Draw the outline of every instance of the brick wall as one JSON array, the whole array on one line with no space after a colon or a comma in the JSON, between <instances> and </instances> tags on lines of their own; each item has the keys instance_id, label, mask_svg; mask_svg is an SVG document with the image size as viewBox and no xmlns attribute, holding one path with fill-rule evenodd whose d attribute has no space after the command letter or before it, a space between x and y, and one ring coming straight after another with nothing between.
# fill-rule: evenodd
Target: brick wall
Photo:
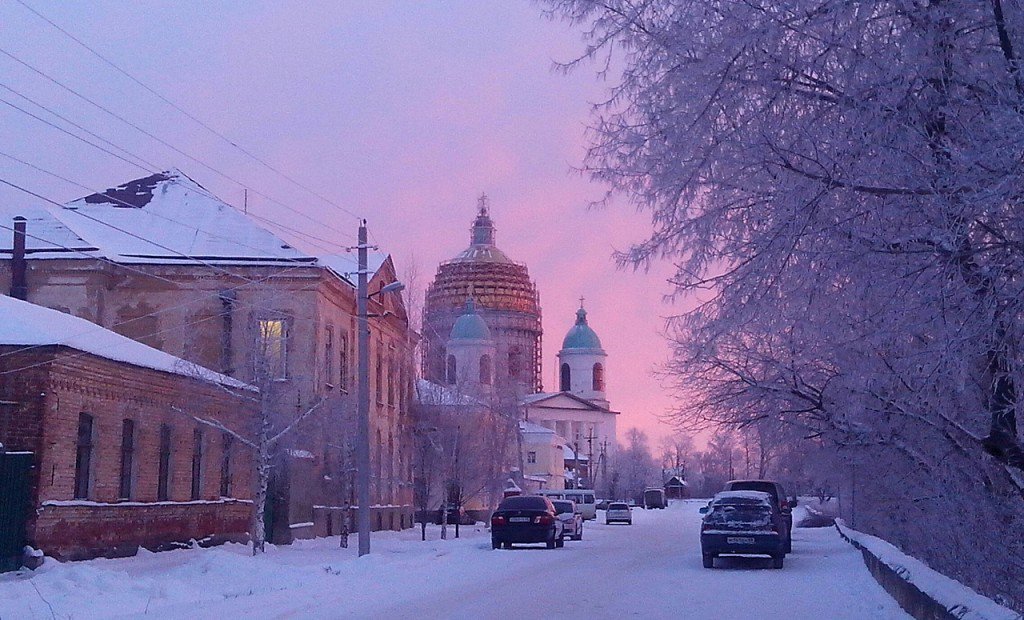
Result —
<instances>
[{"instance_id":1,"label":"brick wall","mask_svg":"<svg viewBox=\"0 0 1024 620\"><path fill-rule=\"evenodd\" d=\"M28 528L29 543L56 557L73 559L133 552L140 545L152 547L207 537L244 539L249 526L253 477L252 451L234 439L229 466L231 482L228 502L221 499L222 431L196 421L192 416L217 421L245 438L253 435L255 405L241 391L236 393L194 378L142 368L59 347L45 347L1 357L10 373L2 376L0 400L22 402L17 406L0 406L0 441L37 453L32 504L37 508ZM93 415L93 426L89 492L86 498L75 498L76 454L79 414ZM135 429L129 497L120 497L123 420L133 420ZM172 430L167 502L158 502L160 427L165 424ZM202 431L199 497L192 498L193 432Z\"/></svg>"}]
</instances>

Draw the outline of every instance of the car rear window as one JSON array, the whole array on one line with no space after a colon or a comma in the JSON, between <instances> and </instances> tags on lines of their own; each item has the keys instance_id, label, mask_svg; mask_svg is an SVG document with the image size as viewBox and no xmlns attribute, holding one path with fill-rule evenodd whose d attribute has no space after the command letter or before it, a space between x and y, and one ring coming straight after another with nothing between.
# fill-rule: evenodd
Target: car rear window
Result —
<instances>
[{"instance_id":1,"label":"car rear window","mask_svg":"<svg viewBox=\"0 0 1024 620\"><path fill-rule=\"evenodd\" d=\"M547 503L545 498L537 496L512 496L504 499L498 507L499 510L507 510L528 509L547 510Z\"/></svg>"},{"instance_id":2,"label":"car rear window","mask_svg":"<svg viewBox=\"0 0 1024 620\"><path fill-rule=\"evenodd\" d=\"M628 510L629 506L624 503L611 503L608 508L610 510Z\"/></svg>"},{"instance_id":3,"label":"car rear window","mask_svg":"<svg viewBox=\"0 0 1024 620\"><path fill-rule=\"evenodd\" d=\"M553 503L557 514L569 513L574 512L575 508L573 502L569 501L561 500L554 500Z\"/></svg>"},{"instance_id":4,"label":"car rear window","mask_svg":"<svg viewBox=\"0 0 1024 620\"><path fill-rule=\"evenodd\" d=\"M773 500L778 501L778 496L775 484L767 482L749 481L743 481L739 482L730 483L728 490L738 490L759 491L768 493L772 496Z\"/></svg>"},{"instance_id":5,"label":"car rear window","mask_svg":"<svg viewBox=\"0 0 1024 620\"><path fill-rule=\"evenodd\" d=\"M709 525L720 525L763 527L771 524L771 508L762 504L729 504L715 504L705 520Z\"/></svg>"}]
</instances>

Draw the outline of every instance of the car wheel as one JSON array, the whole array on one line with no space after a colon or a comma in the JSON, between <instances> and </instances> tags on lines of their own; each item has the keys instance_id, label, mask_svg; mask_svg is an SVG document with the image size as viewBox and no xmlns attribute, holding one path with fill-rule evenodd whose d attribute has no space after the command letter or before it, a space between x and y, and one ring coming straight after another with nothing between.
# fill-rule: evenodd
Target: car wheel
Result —
<instances>
[{"instance_id":1,"label":"car wheel","mask_svg":"<svg viewBox=\"0 0 1024 620\"><path fill-rule=\"evenodd\" d=\"M559 537L556 543L556 548L560 548L564 547L565 539L564 535L563 537Z\"/></svg>"},{"instance_id":2,"label":"car wheel","mask_svg":"<svg viewBox=\"0 0 1024 620\"><path fill-rule=\"evenodd\" d=\"M492 549L498 549L500 548L502 544L499 540L492 538Z\"/></svg>"},{"instance_id":3,"label":"car wheel","mask_svg":"<svg viewBox=\"0 0 1024 620\"><path fill-rule=\"evenodd\" d=\"M781 554L779 555L772 556L772 569L782 569L784 564L784 555Z\"/></svg>"},{"instance_id":4,"label":"car wheel","mask_svg":"<svg viewBox=\"0 0 1024 620\"><path fill-rule=\"evenodd\" d=\"M546 546L548 549L552 549L556 548L557 542L557 538L556 540L553 530L546 542Z\"/></svg>"},{"instance_id":5,"label":"car wheel","mask_svg":"<svg viewBox=\"0 0 1024 620\"><path fill-rule=\"evenodd\" d=\"M792 553L792 540L791 538L787 538L784 551L786 553Z\"/></svg>"},{"instance_id":6,"label":"car wheel","mask_svg":"<svg viewBox=\"0 0 1024 620\"><path fill-rule=\"evenodd\" d=\"M714 568L714 555L705 553L706 554L702 554L703 566L705 568Z\"/></svg>"}]
</instances>

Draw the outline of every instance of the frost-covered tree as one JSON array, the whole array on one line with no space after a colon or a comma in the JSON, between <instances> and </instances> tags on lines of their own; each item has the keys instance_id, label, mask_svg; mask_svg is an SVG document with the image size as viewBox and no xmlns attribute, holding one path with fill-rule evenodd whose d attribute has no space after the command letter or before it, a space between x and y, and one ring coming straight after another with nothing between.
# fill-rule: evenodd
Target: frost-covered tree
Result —
<instances>
[{"instance_id":1,"label":"frost-covered tree","mask_svg":"<svg viewBox=\"0 0 1024 620\"><path fill-rule=\"evenodd\" d=\"M1024 46L1024 10L1018 2L789 0L548 0L551 12L583 26L588 45L576 65L590 58L615 79L608 101L598 107L585 169L652 215L653 234L619 258L638 267L662 257L676 264L675 293L701 299L700 306L670 322L674 354L670 372L683 396L676 421L691 428L742 427L767 419L831 447L836 464L859 471L845 484L886 509L860 522L890 531L902 544L988 592L1011 592L1024 604L1022 585L994 561L963 566L962 557L1007 557L1006 541L1019 526L1024 460L1017 418L1018 386L1021 381L1024 244L1024 92L1018 55ZM962 514L977 526L968 537L929 530L947 514ZM1024 546L1013 543L1007 561L1018 574L1024 565Z\"/></svg>"}]
</instances>

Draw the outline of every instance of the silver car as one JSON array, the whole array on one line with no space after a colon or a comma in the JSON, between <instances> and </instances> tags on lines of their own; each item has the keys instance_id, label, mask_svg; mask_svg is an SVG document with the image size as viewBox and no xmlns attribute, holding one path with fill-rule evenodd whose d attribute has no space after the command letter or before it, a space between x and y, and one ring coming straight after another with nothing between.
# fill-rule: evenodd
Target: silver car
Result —
<instances>
[{"instance_id":1,"label":"silver car","mask_svg":"<svg viewBox=\"0 0 1024 620\"><path fill-rule=\"evenodd\" d=\"M632 521L632 514L630 506L626 503L622 502L611 502L606 512L606 516L605 523L608 524L615 522L623 522L631 525Z\"/></svg>"},{"instance_id":2,"label":"silver car","mask_svg":"<svg viewBox=\"0 0 1024 620\"><path fill-rule=\"evenodd\" d=\"M551 500L556 510L557 517L564 525L563 534L563 538L567 537L577 541L582 539L584 518L574 502L567 500Z\"/></svg>"}]
</instances>

